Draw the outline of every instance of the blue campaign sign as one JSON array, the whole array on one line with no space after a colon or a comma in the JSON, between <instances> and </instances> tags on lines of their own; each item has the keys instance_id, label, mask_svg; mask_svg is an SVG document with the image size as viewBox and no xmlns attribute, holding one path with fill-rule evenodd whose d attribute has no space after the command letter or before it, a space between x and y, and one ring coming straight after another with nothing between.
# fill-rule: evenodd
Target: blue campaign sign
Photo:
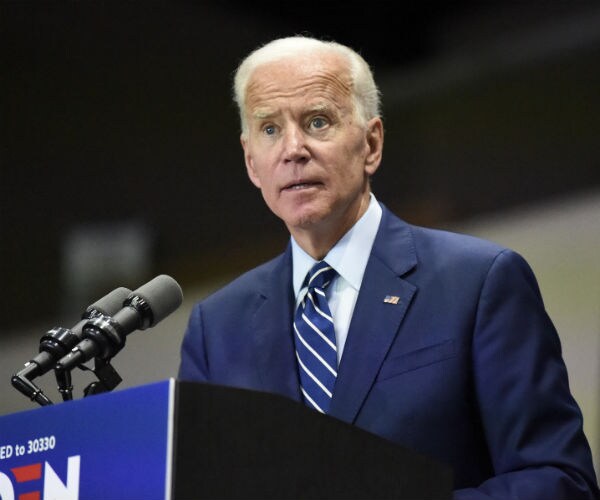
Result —
<instances>
[{"instance_id":1,"label":"blue campaign sign","mask_svg":"<svg viewBox=\"0 0 600 500\"><path fill-rule=\"evenodd\" d=\"M1 500L28 499L87 500L170 499L172 428L175 383L172 379L138 387L90 397L0 417L0 496Z\"/></svg>"}]
</instances>

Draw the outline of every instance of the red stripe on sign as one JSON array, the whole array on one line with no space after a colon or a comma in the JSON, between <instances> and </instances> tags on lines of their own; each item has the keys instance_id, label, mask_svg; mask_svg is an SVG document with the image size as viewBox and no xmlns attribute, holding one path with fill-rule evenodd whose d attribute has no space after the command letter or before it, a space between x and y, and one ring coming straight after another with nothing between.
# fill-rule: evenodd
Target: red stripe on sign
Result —
<instances>
[{"instance_id":1,"label":"red stripe on sign","mask_svg":"<svg viewBox=\"0 0 600 500\"><path fill-rule=\"evenodd\" d=\"M39 491L35 491L33 492L26 493L18 495L18 500L40 500L40 493Z\"/></svg>"},{"instance_id":2,"label":"red stripe on sign","mask_svg":"<svg viewBox=\"0 0 600 500\"><path fill-rule=\"evenodd\" d=\"M31 465L13 468L11 470L15 477L18 483L29 481L41 478L41 463Z\"/></svg>"}]
</instances>

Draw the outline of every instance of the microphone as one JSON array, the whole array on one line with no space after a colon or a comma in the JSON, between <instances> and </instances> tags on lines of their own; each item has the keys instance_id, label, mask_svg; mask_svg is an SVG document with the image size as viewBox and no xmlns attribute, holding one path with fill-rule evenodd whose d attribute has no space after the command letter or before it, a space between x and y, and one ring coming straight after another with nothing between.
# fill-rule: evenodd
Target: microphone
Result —
<instances>
[{"instance_id":1,"label":"microphone","mask_svg":"<svg viewBox=\"0 0 600 500\"><path fill-rule=\"evenodd\" d=\"M55 369L59 372L69 370L94 358L106 360L110 359L124 347L126 336L136 330L143 330L152 327L173 312L181 305L183 298L181 287L173 278L167 275L159 275L149 282L130 293L123 303L123 307L112 316L103 315L89 320L83 327L82 340L66 355L56 364Z\"/></svg>"},{"instance_id":2,"label":"microphone","mask_svg":"<svg viewBox=\"0 0 600 500\"><path fill-rule=\"evenodd\" d=\"M56 361L66 354L82 340L83 327L87 324L90 319L104 315L110 316L120 310L124 301L131 294L131 290L124 287L118 287L88 307L82 315L82 319L70 329L62 327L56 327L50 330L40 339L39 354L25 364L24 368L15 375L15 377L24 377L30 380L44 374L54 367Z\"/></svg>"},{"instance_id":3,"label":"microphone","mask_svg":"<svg viewBox=\"0 0 600 500\"><path fill-rule=\"evenodd\" d=\"M114 290L91 305L85 310L80 321L70 329L59 327L49 330L40 340L39 354L25 364L24 368L10 378L12 385L23 394L42 405L53 404L32 381L36 377L42 375L54 367L56 360L62 357L81 340L84 327L90 319L103 315L109 315L118 312L123 302L131 292L128 288L121 287Z\"/></svg>"}]
</instances>

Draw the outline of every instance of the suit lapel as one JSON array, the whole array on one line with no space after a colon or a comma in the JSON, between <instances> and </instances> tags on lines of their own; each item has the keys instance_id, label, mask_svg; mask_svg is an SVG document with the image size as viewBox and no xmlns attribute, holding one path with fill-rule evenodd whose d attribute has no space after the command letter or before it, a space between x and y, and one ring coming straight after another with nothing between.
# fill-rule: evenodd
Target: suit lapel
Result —
<instances>
[{"instance_id":1,"label":"suit lapel","mask_svg":"<svg viewBox=\"0 0 600 500\"><path fill-rule=\"evenodd\" d=\"M289 398L300 401L300 393L292 329L292 322L294 303L292 280L292 265L291 250L289 246L286 252L276 261L259 292L258 303L253 319L252 329L260 378L262 385L261 390L280 394Z\"/></svg>"},{"instance_id":2,"label":"suit lapel","mask_svg":"<svg viewBox=\"0 0 600 500\"><path fill-rule=\"evenodd\" d=\"M401 323L411 303L416 287L400 277L416 266L416 254L409 226L391 214L383 206L383 216L366 269L350 326L347 340L339 369L330 409L330 415L351 423L355 421L356 417L376 378L387 353L397 334ZM385 296L398 297L397 304L384 302Z\"/></svg>"}]
</instances>

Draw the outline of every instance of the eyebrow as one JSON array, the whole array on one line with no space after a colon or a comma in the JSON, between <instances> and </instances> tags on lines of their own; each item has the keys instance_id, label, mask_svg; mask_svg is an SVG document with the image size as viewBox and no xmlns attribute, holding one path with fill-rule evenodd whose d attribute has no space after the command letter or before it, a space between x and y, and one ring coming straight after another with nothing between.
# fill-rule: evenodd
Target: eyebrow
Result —
<instances>
[{"instance_id":1,"label":"eyebrow","mask_svg":"<svg viewBox=\"0 0 600 500\"><path fill-rule=\"evenodd\" d=\"M277 111L261 110L259 109L252 113L252 117L257 120L262 120L266 119L271 118L280 114L281 113ZM326 104L321 103L308 107L307 109L303 110L302 114L309 114L317 112L326 112L331 108Z\"/></svg>"},{"instance_id":2,"label":"eyebrow","mask_svg":"<svg viewBox=\"0 0 600 500\"><path fill-rule=\"evenodd\" d=\"M315 105L311 107L307 110L309 113L318 112L325 112L329 110L330 108L331 107L325 104L315 104Z\"/></svg>"},{"instance_id":3,"label":"eyebrow","mask_svg":"<svg viewBox=\"0 0 600 500\"><path fill-rule=\"evenodd\" d=\"M278 113L264 110L258 110L251 114L254 119L261 120L275 116Z\"/></svg>"}]
</instances>

